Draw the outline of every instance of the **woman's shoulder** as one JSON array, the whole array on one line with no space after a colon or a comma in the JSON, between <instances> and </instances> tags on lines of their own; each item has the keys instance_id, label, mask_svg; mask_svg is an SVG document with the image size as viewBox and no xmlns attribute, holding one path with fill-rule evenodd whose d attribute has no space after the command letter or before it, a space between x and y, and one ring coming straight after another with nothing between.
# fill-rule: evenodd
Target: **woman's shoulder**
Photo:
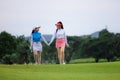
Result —
<instances>
[{"instance_id":1,"label":"woman's shoulder","mask_svg":"<svg viewBox=\"0 0 120 80\"><path fill-rule=\"evenodd\" d=\"M32 33L32 35L42 34L40 33L42 32L36 32Z\"/></svg>"},{"instance_id":2,"label":"woman's shoulder","mask_svg":"<svg viewBox=\"0 0 120 80\"><path fill-rule=\"evenodd\" d=\"M60 29L64 32L66 31L64 29Z\"/></svg>"},{"instance_id":3,"label":"woman's shoulder","mask_svg":"<svg viewBox=\"0 0 120 80\"><path fill-rule=\"evenodd\" d=\"M41 32L38 32L38 34L41 34Z\"/></svg>"}]
</instances>

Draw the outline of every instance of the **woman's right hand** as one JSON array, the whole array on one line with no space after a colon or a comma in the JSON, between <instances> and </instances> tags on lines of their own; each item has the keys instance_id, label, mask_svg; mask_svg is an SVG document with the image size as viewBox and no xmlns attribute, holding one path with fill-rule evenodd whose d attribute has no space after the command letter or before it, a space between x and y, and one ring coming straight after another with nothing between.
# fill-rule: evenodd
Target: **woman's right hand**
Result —
<instances>
[{"instance_id":1,"label":"woman's right hand","mask_svg":"<svg viewBox=\"0 0 120 80\"><path fill-rule=\"evenodd\" d=\"M48 43L48 46L50 46L50 43Z\"/></svg>"}]
</instances>

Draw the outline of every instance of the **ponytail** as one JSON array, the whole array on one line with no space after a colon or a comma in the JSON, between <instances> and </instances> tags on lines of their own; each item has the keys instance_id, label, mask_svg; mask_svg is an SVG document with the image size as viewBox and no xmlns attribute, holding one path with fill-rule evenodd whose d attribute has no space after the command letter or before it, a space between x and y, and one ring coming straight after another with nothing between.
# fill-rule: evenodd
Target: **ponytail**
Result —
<instances>
[{"instance_id":1,"label":"ponytail","mask_svg":"<svg viewBox=\"0 0 120 80\"><path fill-rule=\"evenodd\" d=\"M56 34L58 30L59 29L56 29Z\"/></svg>"},{"instance_id":2,"label":"ponytail","mask_svg":"<svg viewBox=\"0 0 120 80\"><path fill-rule=\"evenodd\" d=\"M33 29L31 33L32 34L36 31Z\"/></svg>"}]
</instances>

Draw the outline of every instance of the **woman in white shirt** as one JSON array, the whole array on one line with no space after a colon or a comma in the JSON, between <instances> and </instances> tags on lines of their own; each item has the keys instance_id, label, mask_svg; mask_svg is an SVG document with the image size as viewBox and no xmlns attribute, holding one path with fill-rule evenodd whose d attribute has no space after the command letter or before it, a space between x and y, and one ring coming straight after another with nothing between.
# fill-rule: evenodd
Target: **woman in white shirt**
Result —
<instances>
[{"instance_id":1,"label":"woman in white shirt","mask_svg":"<svg viewBox=\"0 0 120 80\"><path fill-rule=\"evenodd\" d=\"M51 41L50 41L49 45L52 43L55 38L56 38L56 46L58 54L59 63L61 64L65 64L64 60L64 56L65 46L69 47L67 46L69 46L67 42L67 37L64 30L63 25L61 21L60 21L58 22L56 23L58 24L55 24L57 28L55 32L52 37Z\"/></svg>"}]
</instances>

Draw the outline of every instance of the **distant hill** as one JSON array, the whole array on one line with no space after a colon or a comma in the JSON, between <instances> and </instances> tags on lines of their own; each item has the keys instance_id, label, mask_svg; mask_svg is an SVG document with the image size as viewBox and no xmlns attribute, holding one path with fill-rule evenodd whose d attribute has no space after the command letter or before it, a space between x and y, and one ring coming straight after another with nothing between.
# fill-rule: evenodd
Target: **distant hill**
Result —
<instances>
[{"instance_id":1,"label":"distant hill","mask_svg":"<svg viewBox=\"0 0 120 80\"><path fill-rule=\"evenodd\" d=\"M97 38L99 37L99 31L92 33L91 36Z\"/></svg>"},{"instance_id":2,"label":"distant hill","mask_svg":"<svg viewBox=\"0 0 120 80\"><path fill-rule=\"evenodd\" d=\"M49 42L51 40L52 36L52 35L45 34L43 35L47 42ZM99 31L97 31L93 33L92 32L91 36L97 38L99 37ZM27 35L26 40L30 41L30 36L28 36ZM42 41L43 41L43 40L42 39Z\"/></svg>"},{"instance_id":3,"label":"distant hill","mask_svg":"<svg viewBox=\"0 0 120 80\"><path fill-rule=\"evenodd\" d=\"M51 40L52 36L53 35L43 35L45 39L49 42Z\"/></svg>"}]
</instances>

